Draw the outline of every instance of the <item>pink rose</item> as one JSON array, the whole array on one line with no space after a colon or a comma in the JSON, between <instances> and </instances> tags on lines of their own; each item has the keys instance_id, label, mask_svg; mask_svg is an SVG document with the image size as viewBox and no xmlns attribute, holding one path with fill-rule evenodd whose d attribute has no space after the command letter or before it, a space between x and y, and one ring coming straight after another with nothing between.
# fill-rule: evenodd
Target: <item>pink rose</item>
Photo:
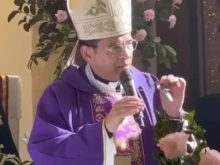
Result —
<instances>
[{"instance_id":1,"label":"pink rose","mask_svg":"<svg viewBox=\"0 0 220 165\"><path fill-rule=\"evenodd\" d=\"M207 152L206 153L202 153L200 154L201 158L199 164L200 165L220 165L220 153L218 151L214 150L207 149Z\"/></svg>"},{"instance_id":2,"label":"pink rose","mask_svg":"<svg viewBox=\"0 0 220 165\"><path fill-rule=\"evenodd\" d=\"M57 14L54 15L57 17L57 21L60 23L66 20L67 19L67 15L66 11L60 10L57 11Z\"/></svg>"},{"instance_id":3,"label":"pink rose","mask_svg":"<svg viewBox=\"0 0 220 165\"><path fill-rule=\"evenodd\" d=\"M138 31L137 32L134 36L134 40L135 38L137 41L141 41L144 40L147 35L147 33L145 29L142 29Z\"/></svg>"},{"instance_id":4,"label":"pink rose","mask_svg":"<svg viewBox=\"0 0 220 165\"><path fill-rule=\"evenodd\" d=\"M173 4L181 4L182 2L182 0L173 0Z\"/></svg>"},{"instance_id":5,"label":"pink rose","mask_svg":"<svg viewBox=\"0 0 220 165\"><path fill-rule=\"evenodd\" d=\"M148 1L146 0L136 0L137 2L142 3Z\"/></svg>"},{"instance_id":6,"label":"pink rose","mask_svg":"<svg viewBox=\"0 0 220 165\"><path fill-rule=\"evenodd\" d=\"M173 28L175 26L176 22L176 16L174 15L170 15L169 20L168 20L170 24L170 28Z\"/></svg>"},{"instance_id":7,"label":"pink rose","mask_svg":"<svg viewBox=\"0 0 220 165\"><path fill-rule=\"evenodd\" d=\"M187 152L187 142L189 135L188 135L183 132L175 132L177 133L170 134L159 140L158 148L159 146L162 152L163 151L166 157L171 160L177 158L184 156Z\"/></svg>"},{"instance_id":8,"label":"pink rose","mask_svg":"<svg viewBox=\"0 0 220 165\"><path fill-rule=\"evenodd\" d=\"M154 19L155 15L155 11L151 9L144 11L144 17L145 21L150 21Z\"/></svg>"}]
</instances>

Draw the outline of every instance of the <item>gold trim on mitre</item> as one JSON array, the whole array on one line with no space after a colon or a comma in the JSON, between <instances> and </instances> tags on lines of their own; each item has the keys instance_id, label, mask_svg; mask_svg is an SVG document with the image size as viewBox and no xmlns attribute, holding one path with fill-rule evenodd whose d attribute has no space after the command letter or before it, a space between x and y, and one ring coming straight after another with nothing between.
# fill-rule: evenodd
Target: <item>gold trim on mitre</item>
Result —
<instances>
[{"instance_id":1,"label":"gold trim on mitre","mask_svg":"<svg viewBox=\"0 0 220 165\"><path fill-rule=\"evenodd\" d=\"M79 39L84 40L100 39L113 37L131 32L132 27L131 20L131 0L78 0L77 4L73 5L75 0L67 0L67 5L69 14L76 29Z\"/></svg>"}]
</instances>

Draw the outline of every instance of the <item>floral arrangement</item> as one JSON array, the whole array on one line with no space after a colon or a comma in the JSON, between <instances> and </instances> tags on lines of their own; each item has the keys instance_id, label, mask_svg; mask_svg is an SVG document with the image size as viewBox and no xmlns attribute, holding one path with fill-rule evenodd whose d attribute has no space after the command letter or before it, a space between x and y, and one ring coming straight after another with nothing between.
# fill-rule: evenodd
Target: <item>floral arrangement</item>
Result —
<instances>
[{"instance_id":1,"label":"floral arrangement","mask_svg":"<svg viewBox=\"0 0 220 165\"><path fill-rule=\"evenodd\" d=\"M158 121L156 128L155 138L158 145L160 151L155 154L155 158L159 161L160 165L208 165L206 164L213 165L220 165L220 153L214 150L210 150L207 145L204 136L205 130L195 123L197 122L194 119L195 111L190 112L190 113L183 115L181 120L172 121L163 113L159 112L157 113ZM169 127L174 124L174 127Z\"/></svg>"},{"instance_id":2,"label":"floral arrangement","mask_svg":"<svg viewBox=\"0 0 220 165\"><path fill-rule=\"evenodd\" d=\"M17 15L20 14L24 16L18 23L18 25L22 25L25 31L29 32L31 28L37 24L39 27L38 31L40 36L38 44L36 46L36 51L32 54L27 68L31 69L33 63L38 64L38 58L47 61L54 52L59 52L60 56L57 60L57 67L55 73L59 75L63 66L66 62L77 40L77 36L76 31L68 14L66 5L67 1L65 0L14 0L14 3L17 7L17 9L11 12L8 17L8 23ZM174 13L179 7L183 0L132 0L132 11L133 33L134 37L139 43L138 47L134 54L140 55L142 61L146 66L150 67L149 59L157 57L158 63L164 64L169 68L172 62L177 62L176 53L172 47L162 44L160 37L155 37L154 33L155 29L155 20L169 22L168 26L172 28L176 25L176 18ZM94 8L100 7L96 5Z\"/></svg>"}]
</instances>

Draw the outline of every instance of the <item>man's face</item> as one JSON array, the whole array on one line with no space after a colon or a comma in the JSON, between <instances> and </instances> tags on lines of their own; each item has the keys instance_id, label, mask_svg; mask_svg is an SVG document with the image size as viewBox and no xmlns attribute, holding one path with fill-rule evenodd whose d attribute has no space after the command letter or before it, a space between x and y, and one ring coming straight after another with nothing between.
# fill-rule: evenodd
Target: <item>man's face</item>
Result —
<instances>
[{"instance_id":1,"label":"man's face","mask_svg":"<svg viewBox=\"0 0 220 165\"><path fill-rule=\"evenodd\" d=\"M126 69L130 69L132 62L133 56L133 52L137 45L137 41L136 41L132 38L131 33L111 38L101 40L95 49L91 47L90 46L86 52L87 56L85 56L85 51L83 56L84 58L91 67L96 74L103 78L111 81L115 81L119 80L120 73L124 70Z\"/></svg>"}]
</instances>

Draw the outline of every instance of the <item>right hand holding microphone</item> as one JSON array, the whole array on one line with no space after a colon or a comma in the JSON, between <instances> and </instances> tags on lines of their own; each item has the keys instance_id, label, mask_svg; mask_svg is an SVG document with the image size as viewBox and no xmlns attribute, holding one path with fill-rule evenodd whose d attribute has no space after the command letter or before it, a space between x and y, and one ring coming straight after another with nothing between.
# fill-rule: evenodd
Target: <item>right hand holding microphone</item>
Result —
<instances>
[{"instance_id":1,"label":"right hand holding microphone","mask_svg":"<svg viewBox=\"0 0 220 165\"><path fill-rule=\"evenodd\" d=\"M105 125L105 126L109 132L114 133L117 129L125 117L134 115L138 113L144 109L144 103L141 99L134 96L127 96L122 99L116 102L113 106L110 112L105 119L104 123Z\"/></svg>"}]
</instances>

